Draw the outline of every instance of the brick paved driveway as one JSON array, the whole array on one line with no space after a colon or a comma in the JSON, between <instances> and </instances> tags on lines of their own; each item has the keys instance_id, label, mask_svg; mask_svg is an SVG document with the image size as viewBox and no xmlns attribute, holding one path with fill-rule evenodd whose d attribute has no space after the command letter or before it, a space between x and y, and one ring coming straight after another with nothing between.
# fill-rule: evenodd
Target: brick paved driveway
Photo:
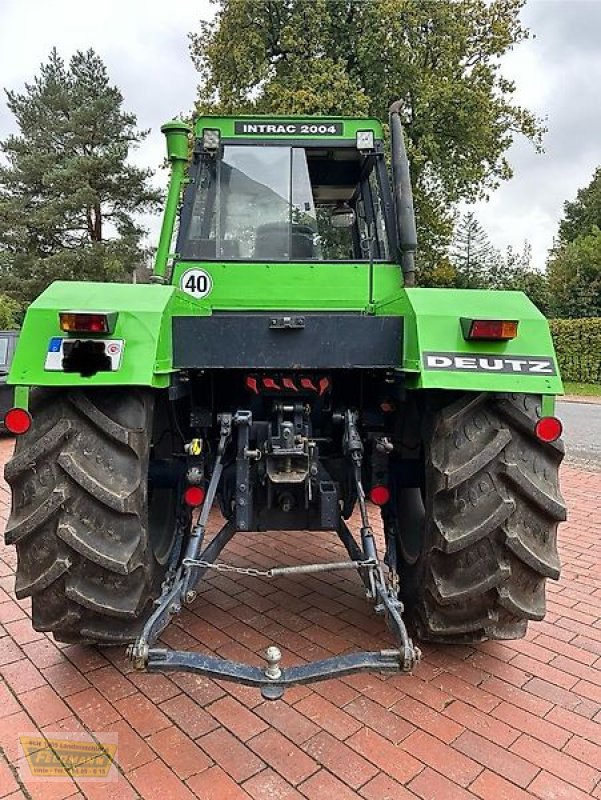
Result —
<instances>
[{"instance_id":1,"label":"brick paved driveway","mask_svg":"<svg viewBox=\"0 0 601 800\"><path fill-rule=\"evenodd\" d=\"M75 646L57 646L49 637L31 631L28 602L16 603L13 593L14 551L0 548L0 797L66 798L71 797L230 800L314 800L403 800L416 797L426 800L518 800L529 797L569 800L601 795L601 475L564 467L563 487L570 509L570 521L561 528L562 580L549 588L549 609L545 622L532 625L527 640L470 647L424 648L424 660L413 677L363 675L287 691L283 701L264 703L257 691L185 675L132 675L120 649L97 650ZM163 638L171 646L209 649L221 655L258 662L257 654L273 641L282 647L286 663L336 654L350 647L382 647L384 623L372 615L354 576L339 573L321 578L308 576L271 582L215 576L194 606L169 627ZM82 731L118 733L119 780L111 784L69 780L22 783L17 760L17 734L38 731ZM326 534L292 538L251 536L234 540L224 554L233 561L255 565L334 558L341 548ZM8 492L0 482L0 521L8 515ZM12 442L0 439L0 463L9 458Z\"/></svg>"}]
</instances>

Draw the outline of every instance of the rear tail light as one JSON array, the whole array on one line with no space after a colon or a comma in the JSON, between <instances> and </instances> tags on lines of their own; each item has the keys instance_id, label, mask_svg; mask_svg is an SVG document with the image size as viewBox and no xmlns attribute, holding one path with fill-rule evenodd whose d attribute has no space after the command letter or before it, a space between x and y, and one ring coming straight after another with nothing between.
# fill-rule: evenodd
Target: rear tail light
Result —
<instances>
[{"instance_id":1,"label":"rear tail light","mask_svg":"<svg viewBox=\"0 0 601 800\"><path fill-rule=\"evenodd\" d=\"M550 443L556 441L562 436L563 428L561 421L554 417L548 416L550 417L543 417L536 422L535 429L535 435L541 442Z\"/></svg>"},{"instance_id":2,"label":"rear tail light","mask_svg":"<svg viewBox=\"0 0 601 800\"><path fill-rule=\"evenodd\" d=\"M110 334L114 331L117 316L116 312L59 312L59 324L62 331L72 333Z\"/></svg>"},{"instance_id":3,"label":"rear tail light","mask_svg":"<svg viewBox=\"0 0 601 800\"><path fill-rule=\"evenodd\" d=\"M517 337L518 321L496 320L488 320L468 319L462 318L461 322L464 338L467 340L491 340L506 341Z\"/></svg>"},{"instance_id":4,"label":"rear tail light","mask_svg":"<svg viewBox=\"0 0 601 800\"><path fill-rule=\"evenodd\" d=\"M28 411L22 408L15 407L6 412L4 419L4 425L9 432L15 435L20 435L25 433L30 429L32 422L32 418Z\"/></svg>"},{"instance_id":5,"label":"rear tail light","mask_svg":"<svg viewBox=\"0 0 601 800\"><path fill-rule=\"evenodd\" d=\"M191 507L196 507L202 505L204 501L206 493L204 488L200 486L188 486L184 493L184 502Z\"/></svg>"},{"instance_id":6,"label":"rear tail light","mask_svg":"<svg viewBox=\"0 0 601 800\"><path fill-rule=\"evenodd\" d=\"M375 485L371 490L369 495L370 499L374 504L378 506L382 506L389 502L390 498L390 491L386 486L382 485Z\"/></svg>"}]
</instances>

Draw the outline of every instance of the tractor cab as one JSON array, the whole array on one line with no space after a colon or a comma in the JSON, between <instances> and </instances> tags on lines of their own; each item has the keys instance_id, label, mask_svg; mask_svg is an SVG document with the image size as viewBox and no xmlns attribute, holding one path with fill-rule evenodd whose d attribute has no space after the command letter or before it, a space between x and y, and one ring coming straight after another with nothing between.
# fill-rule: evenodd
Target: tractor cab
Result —
<instances>
[{"instance_id":1,"label":"tractor cab","mask_svg":"<svg viewBox=\"0 0 601 800\"><path fill-rule=\"evenodd\" d=\"M182 259L208 261L305 262L390 260L394 245L395 229L392 214L392 201L384 159L379 122L366 120L364 129L344 137L345 122L305 125L288 122L271 125L275 133L254 133L270 127L242 122L243 134L231 137L214 126L215 121L206 119L197 126L198 133L188 189L184 201L177 250ZM303 129L322 131L318 134L302 133Z\"/></svg>"},{"instance_id":2,"label":"tractor cab","mask_svg":"<svg viewBox=\"0 0 601 800\"><path fill-rule=\"evenodd\" d=\"M245 284L244 307L262 309L268 296L272 309L333 309L373 313L376 304L400 292L399 260L403 244L415 237L399 233L398 207L386 164L382 125L377 119L336 117L328 118L278 117L260 120L243 117L199 117L194 127L194 142L190 161L187 126L175 121L163 126L173 170L174 204L166 210L155 272L212 310L232 310L241 306L240 287ZM184 186L183 199L176 226L178 188ZM407 172L404 201L412 203ZM344 301L338 288L346 286Z\"/></svg>"}]
</instances>

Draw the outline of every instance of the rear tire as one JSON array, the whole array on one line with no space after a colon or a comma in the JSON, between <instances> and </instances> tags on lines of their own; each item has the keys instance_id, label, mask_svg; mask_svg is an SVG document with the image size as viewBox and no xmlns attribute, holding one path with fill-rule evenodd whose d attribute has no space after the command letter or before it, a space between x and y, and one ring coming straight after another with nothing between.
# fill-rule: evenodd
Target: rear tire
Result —
<instances>
[{"instance_id":1,"label":"rear tire","mask_svg":"<svg viewBox=\"0 0 601 800\"><path fill-rule=\"evenodd\" d=\"M156 513L149 514L148 473L152 442L160 448L159 440L171 442L166 400L155 390L119 387L82 390L37 389L31 395L33 425L28 433L18 438L13 459L6 465L5 476L12 489L12 506L5 537L6 543L17 545L16 597L32 597L32 620L35 630L52 632L57 640L70 642L123 643L134 640L159 593L176 527L176 514L155 524ZM166 498L161 496L159 505L164 506Z\"/></svg>"},{"instance_id":2,"label":"rear tire","mask_svg":"<svg viewBox=\"0 0 601 800\"><path fill-rule=\"evenodd\" d=\"M401 595L421 639L444 643L521 638L526 632L528 620L541 620L545 614L545 581L559 578L560 566L556 541L558 523L566 519L566 508L558 487L558 470L565 450L561 441L544 444L534 436L534 424L541 415L540 395L500 395L471 393L426 416L424 439L425 490L394 488L392 514L385 515L385 523L395 527Z\"/></svg>"}]
</instances>

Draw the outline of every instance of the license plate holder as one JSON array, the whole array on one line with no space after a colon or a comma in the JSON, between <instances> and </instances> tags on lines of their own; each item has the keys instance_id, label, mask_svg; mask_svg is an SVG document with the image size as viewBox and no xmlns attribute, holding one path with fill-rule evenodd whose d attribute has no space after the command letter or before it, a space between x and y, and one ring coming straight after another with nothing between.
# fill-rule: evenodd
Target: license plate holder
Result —
<instances>
[{"instance_id":1,"label":"license plate holder","mask_svg":"<svg viewBox=\"0 0 601 800\"><path fill-rule=\"evenodd\" d=\"M98 371L115 371L120 368L124 347L124 340L114 339L103 339L52 337L49 342L45 363L45 371L65 371L64 360L72 355L75 348L85 348L96 354L108 357L107 363L108 369Z\"/></svg>"}]
</instances>

